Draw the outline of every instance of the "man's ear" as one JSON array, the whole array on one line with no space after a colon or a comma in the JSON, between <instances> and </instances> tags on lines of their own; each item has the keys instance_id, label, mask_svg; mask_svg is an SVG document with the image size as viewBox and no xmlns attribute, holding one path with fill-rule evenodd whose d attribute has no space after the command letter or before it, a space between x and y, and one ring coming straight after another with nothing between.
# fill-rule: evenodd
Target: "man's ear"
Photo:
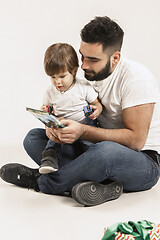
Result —
<instances>
[{"instance_id":1,"label":"man's ear","mask_svg":"<svg viewBox=\"0 0 160 240\"><path fill-rule=\"evenodd\" d=\"M120 59L121 55L122 54L118 51L116 51L111 57L111 62L113 67L115 67L118 63Z\"/></svg>"}]
</instances>

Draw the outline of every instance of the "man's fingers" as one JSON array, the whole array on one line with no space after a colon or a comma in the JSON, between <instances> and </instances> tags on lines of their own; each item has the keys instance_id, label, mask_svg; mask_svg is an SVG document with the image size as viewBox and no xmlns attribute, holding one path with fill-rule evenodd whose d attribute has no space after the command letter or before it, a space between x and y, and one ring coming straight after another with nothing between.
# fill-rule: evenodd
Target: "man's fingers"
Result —
<instances>
[{"instance_id":1,"label":"man's fingers","mask_svg":"<svg viewBox=\"0 0 160 240\"><path fill-rule=\"evenodd\" d=\"M54 142L57 143L63 144L64 142L60 140L60 139L55 137L55 136L52 135L49 139Z\"/></svg>"},{"instance_id":2,"label":"man's fingers","mask_svg":"<svg viewBox=\"0 0 160 240\"><path fill-rule=\"evenodd\" d=\"M64 132L66 133L62 132L59 132L58 135L58 139L63 142L70 143L74 142L75 140L75 134L68 133Z\"/></svg>"}]
</instances>

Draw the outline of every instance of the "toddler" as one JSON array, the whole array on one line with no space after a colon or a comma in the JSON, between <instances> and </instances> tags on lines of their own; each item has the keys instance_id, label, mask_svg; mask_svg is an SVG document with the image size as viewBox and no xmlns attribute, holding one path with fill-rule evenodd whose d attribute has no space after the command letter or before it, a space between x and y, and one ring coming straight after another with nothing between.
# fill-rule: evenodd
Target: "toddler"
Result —
<instances>
[{"instance_id":1,"label":"toddler","mask_svg":"<svg viewBox=\"0 0 160 240\"><path fill-rule=\"evenodd\" d=\"M98 98L98 94L89 83L85 80L81 80L76 77L76 74L79 66L78 62L78 58L76 53L74 49L71 45L64 43L57 43L52 45L46 50L44 60L44 67L46 74L50 77L52 85L49 87L45 93L41 110L45 110L47 105L53 108L52 114L56 117L60 117L72 119L84 124L89 124L86 117L84 116L83 107L90 104L94 112L90 115L88 120L92 121L97 118L102 111L102 106ZM59 149L61 144L55 144L52 140L52 134L48 135L49 140L45 150L44 150L42 154L41 167L40 165L39 171L41 174L45 174L53 172L58 170L58 157Z\"/></svg>"}]
</instances>

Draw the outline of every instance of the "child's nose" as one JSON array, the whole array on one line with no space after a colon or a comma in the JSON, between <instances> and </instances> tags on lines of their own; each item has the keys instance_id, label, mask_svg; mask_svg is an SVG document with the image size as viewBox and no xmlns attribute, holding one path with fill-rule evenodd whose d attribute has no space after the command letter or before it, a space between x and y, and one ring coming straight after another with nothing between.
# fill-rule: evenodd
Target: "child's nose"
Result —
<instances>
[{"instance_id":1,"label":"child's nose","mask_svg":"<svg viewBox=\"0 0 160 240\"><path fill-rule=\"evenodd\" d=\"M59 77L57 80L56 78L56 83L59 84L61 83L61 79Z\"/></svg>"}]
</instances>

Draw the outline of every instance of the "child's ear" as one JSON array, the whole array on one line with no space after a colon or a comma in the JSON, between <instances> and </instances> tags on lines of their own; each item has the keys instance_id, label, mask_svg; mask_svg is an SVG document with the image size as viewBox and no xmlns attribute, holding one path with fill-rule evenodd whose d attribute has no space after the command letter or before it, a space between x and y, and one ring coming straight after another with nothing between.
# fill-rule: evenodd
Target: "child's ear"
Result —
<instances>
[{"instance_id":1,"label":"child's ear","mask_svg":"<svg viewBox=\"0 0 160 240\"><path fill-rule=\"evenodd\" d=\"M73 71L72 70L72 75L75 77L77 73L78 69L78 67L75 67Z\"/></svg>"}]
</instances>

